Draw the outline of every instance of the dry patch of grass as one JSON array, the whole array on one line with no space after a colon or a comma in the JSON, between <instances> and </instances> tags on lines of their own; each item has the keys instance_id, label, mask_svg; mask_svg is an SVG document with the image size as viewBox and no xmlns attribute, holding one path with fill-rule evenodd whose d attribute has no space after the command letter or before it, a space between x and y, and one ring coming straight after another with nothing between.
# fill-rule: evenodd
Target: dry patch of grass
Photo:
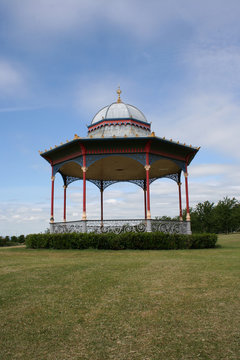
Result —
<instances>
[{"instance_id":1,"label":"dry patch of grass","mask_svg":"<svg viewBox=\"0 0 240 360\"><path fill-rule=\"evenodd\" d=\"M236 360L240 358L239 337L240 313L239 281L240 269L240 235L220 236L221 248L205 250L152 251L129 251L65 250L33 250L21 248L0 250L0 316L1 320L0 335L0 359L10 360L68 360L142 359L157 360L166 359L183 360L187 359Z\"/></svg>"}]
</instances>

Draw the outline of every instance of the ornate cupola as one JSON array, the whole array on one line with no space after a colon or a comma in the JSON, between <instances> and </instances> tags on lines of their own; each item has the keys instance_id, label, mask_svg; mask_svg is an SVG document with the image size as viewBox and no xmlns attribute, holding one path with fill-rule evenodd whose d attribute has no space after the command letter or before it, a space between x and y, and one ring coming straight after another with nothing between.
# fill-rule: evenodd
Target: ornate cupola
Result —
<instances>
[{"instance_id":1,"label":"ornate cupola","mask_svg":"<svg viewBox=\"0 0 240 360\"><path fill-rule=\"evenodd\" d=\"M146 136L150 135L151 131L151 125L147 121L143 113L139 109L132 105L123 103L120 96L121 95L121 91L119 87L117 91L118 97L117 101L101 109L94 117L92 121L90 126L88 126L88 137L94 138L103 137L122 137L126 136L130 137L141 136Z\"/></svg>"}]
</instances>

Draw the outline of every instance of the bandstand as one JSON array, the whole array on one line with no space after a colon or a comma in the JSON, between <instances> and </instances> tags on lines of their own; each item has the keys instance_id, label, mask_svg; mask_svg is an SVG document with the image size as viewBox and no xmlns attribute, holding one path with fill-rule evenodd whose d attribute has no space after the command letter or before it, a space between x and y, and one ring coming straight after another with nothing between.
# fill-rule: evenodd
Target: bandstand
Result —
<instances>
[{"instance_id":1,"label":"bandstand","mask_svg":"<svg viewBox=\"0 0 240 360\"><path fill-rule=\"evenodd\" d=\"M82 138L75 134L74 139L65 143L40 153L42 157L51 164L51 208L50 229L51 233L66 232L114 232L119 233L125 231L157 231L191 234L191 228L189 208L188 181L188 167L199 149L191 146L156 136L151 130L151 125L140 110L133 106L121 101L121 89L117 89L118 97L117 101L101 109L94 117L88 128L88 136ZM111 185L118 182L131 182L142 188L143 192L144 210L145 208L143 219L105 220L103 214L103 200L104 190ZM176 191L178 191L179 207L179 221L163 221L151 219L150 202L150 184L158 178L168 178L176 183ZM80 179L83 184L82 220L77 221L67 221L66 201L68 185ZM101 196L101 220L92 220L87 218L86 185L87 180L99 188ZM56 173L61 174L63 181L63 222L54 222L54 182ZM183 220L181 189L181 177L184 173L186 204L186 221Z\"/></svg>"}]
</instances>

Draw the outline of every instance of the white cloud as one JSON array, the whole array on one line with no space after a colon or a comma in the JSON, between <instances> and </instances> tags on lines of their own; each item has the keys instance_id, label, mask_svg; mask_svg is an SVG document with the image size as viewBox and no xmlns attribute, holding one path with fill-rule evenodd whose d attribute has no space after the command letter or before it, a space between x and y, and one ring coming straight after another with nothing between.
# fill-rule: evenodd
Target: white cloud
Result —
<instances>
[{"instance_id":1,"label":"white cloud","mask_svg":"<svg viewBox=\"0 0 240 360\"><path fill-rule=\"evenodd\" d=\"M61 33L75 32L79 37L86 36L86 30L90 31L97 28L103 24L109 24L113 27L119 29L126 34L136 37L140 40L155 38L165 35L165 31L171 27L180 23L185 24L191 29L192 27L195 36L205 40L208 38L209 34L218 38L232 38L238 34L239 28L239 20L238 16L239 4L238 0L210 0L212 1L203 0L199 2L188 0L175 0L161 1L151 0L147 2L142 0L125 0L119 1L97 0L50 0L34 1L32 0L12 1L3 0L5 9L8 9L8 17L12 18L12 22L22 34L34 37L35 33L48 35L48 40L51 35L58 35Z\"/></svg>"},{"instance_id":2,"label":"white cloud","mask_svg":"<svg viewBox=\"0 0 240 360\"><path fill-rule=\"evenodd\" d=\"M0 59L0 97L3 98L10 97L8 96L15 97L21 97L25 94L26 90L26 83L25 74L23 70L18 65L14 64L12 64L8 61L4 59Z\"/></svg>"},{"instance_id":3,"label":"white cloud","mask_svg":"<svg viewBox=\"0 0 240 360\"><path fill-rule=\"evenodd\" d=\"M127 89L127 97L130 98L136 88L136 84L131 80L116 73L107 73L93 76L83 77L77 81L74 98L75 100L75 106L79 111L88 113L88 117L86 122L88 126L89 125L91 117L93 118L97 111L98 111L103 107L108 105L117 100L117 96L116 91L119 85L122 90L121 98L123 99L123 102L126 95L125 89Z\"/></svg>"},{"instance_id":4,"label":"white cloud","mask_svg":"<svg viewBox=\"0 0 240 360\"><path fill-rule=\"evenodd\" d=\"M239 87L240 77L240 48L234 45L229 42L228 44L212 45L201 47L197 46L193 46L189 48L184 61L189 68L195 88L199 89L204 89L208 92L213 91L224 92L231 91Z\"/></svg>"},{"instance_id":5,"label":"white cloud","mask_svg":"<svg viewBox=\"0 0 240 360\"><path fill-rule=\"evenodd\" d=\"M213 163L209 164L191 165L190 173L192 177L196 178L214 176L220 176L224 175L226 177L231 176L229 175L234 174L234 176L239 176L240 174L240 165L222 164L216 164Z\"/></svg>"},{"instance_id":6,"label":"white cloud","mask_svg":"<svg viewBox=\"0 0 240 360\"><path fill-rule=\"evenodd\" d=\"M238 151L239 143L240 124L239 120L240 106L232 99L228 95L204 92L192 95L189 94L183 99L182 104L173 110L169 109L169 111L161 121L161 123L158 123L159 115L153 115L149 117L153 119L154 129L159 136L166 136L169 140L171 137L175 141L185 142L194 146L200 146L203 148L208 148L209 151L213 150L231 157L240 159L240 152Z\"/></svg>"},{"instance_id":7,"label":"white cloud","mask_svg":"<svg viewBox=\"0 0 240 360\"><path fill-rule=\"evenodd\" d=\"M98 11L101 1L97 2L93 0L68 0L67 2L63 0L44 0L40 1L22 0L21 2L17 1L14 1L8 4L8 10L20 28L30 29L34 32L48 32L51 36L51 32L57 33L68 31L88 24L88 22Z\"/></svg>"}]
</instances>

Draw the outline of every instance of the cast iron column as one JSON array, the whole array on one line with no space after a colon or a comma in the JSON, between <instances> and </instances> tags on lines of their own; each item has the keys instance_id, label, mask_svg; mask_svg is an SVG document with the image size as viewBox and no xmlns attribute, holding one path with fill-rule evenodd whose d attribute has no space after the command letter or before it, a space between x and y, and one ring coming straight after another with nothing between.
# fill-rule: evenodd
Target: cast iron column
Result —
<instances>
[{"instance_id":1,"label":"cast iron column","mask_svg":"<svg viewBox=\"0 0 240 360\"><path fill-rule=\"evenodd\" d=\"M51 184L51 212L50 223L53 223L54 221L54 184L55 176L53 176L53 166L52 168Z\"/></svg>"},{"instance_id":2,"label":"cast iron column","mask_svg":"<svg viewBox=\"0 0 240 360\"><path fill-rule=\"evenodd\" d=\"M151 219L150 206L150 194L149 177L150 166L149 163L149 154L147 151L146 156L146 164L145 168L146 172L146 179L147 195L147 219L149 220Z\"/></svg>"},{"instance_id":3,"label":"cast iron column","mask_svg":"<svg viewBox=\"0 0 240 360\"><path fill-rule=\"evenodd\" d=\"M63 186L64 190L64 204L63 217L63 221L66 222L66 193L67 185L65 185Z\"/></svg>"},{"instance_id":4,"label":"cast iron column","mask_svg":"<svg viewBox=\"0 0 240 360\"><path fill-rule=\"evenodd\" d=\"M82 220L87 220L86 211L86 173L87 169L86 166L84 166L82 167L83 175L83 205Z\"/></svg>"},{"instance_id":5,"label":"cast iron column","mask_svg":"<svg viewBox=\"0 0 240 360\"><path fill-rule=\"evenodd\" d=\"M186 172L184 173L185 179L185 185L186 201L186 213L187 229L187 234L192 234L191 229L190 212L189 207L189 203L188 186L188 178L187 167L187 163L186 165Z\"/></svg>"},{"instance_id":6,"label":"cast iron column","mask_svg":"<svg viewBox=\"0 0 240 360\"><path fill-rule=\"evenodd\" d=\"M186 221L190 221L190 217L189 204L188 186L188 173L186 172L184 173L185 179L185 184L186 200Z\"/></svg>"},{"instance_id":7,"label":"cast iron column","mask_svg":"<svg viewBox=\"0 0 240 360\"><path fill-rule=\"evenodd\" d=\"M146 180L144 180L144 190L143 188L144 192L144 209L145 221L147 218L147 212L146 197Z\"/></svg>"},{"instance_id":8,"label":"cast iron column","mask_svg":"<svg viewBox=\"0 0 240 360\"><path fill-rule=\"evenodd\" d=\"M103 227L103 190L104 192L103 187L103 181L101 181L101 186L100 190L101 194L101 227Z\"/></svg>"},{"instance_id":9,"label":"cast iron column","mask_svg":"<svg viewBox=\"0 0 240 360\"><path fill-rule=\"evenodd\" d=\"M182 212L182 205L181 190L181 182L178 182L179 199L179 220L182 221L183 221Z\"/></svg>"}]
</instances>

